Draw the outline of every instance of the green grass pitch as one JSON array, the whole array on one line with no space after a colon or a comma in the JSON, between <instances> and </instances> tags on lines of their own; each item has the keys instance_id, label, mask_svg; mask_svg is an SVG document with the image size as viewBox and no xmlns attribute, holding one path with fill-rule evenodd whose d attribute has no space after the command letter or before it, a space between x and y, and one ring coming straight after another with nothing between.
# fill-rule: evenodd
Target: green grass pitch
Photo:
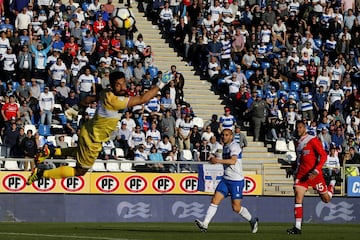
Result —
<instances>
[{"instance_id":1,"label":"green grass pitch","mask_svg":"<svg viewBox=\"0 0 360 240\"><path fill-rule=\"evenodd\" d=\"M4 223L0 223L0 240L73 240L82 239L91 240L95 239L100 240L194 240L207 240L257 240L255 239L268 240L299 239L344 240L356 240L360 238L360 225L352 224L303 224L303 235L287 235L286 230L292 224L278 223L259 223L259 232L256 234L251 234L249 225L245 223L212 223L207 233L201 233L194 224L193 222L181 223L80 223Z\"/></svg>"}]
</instances>

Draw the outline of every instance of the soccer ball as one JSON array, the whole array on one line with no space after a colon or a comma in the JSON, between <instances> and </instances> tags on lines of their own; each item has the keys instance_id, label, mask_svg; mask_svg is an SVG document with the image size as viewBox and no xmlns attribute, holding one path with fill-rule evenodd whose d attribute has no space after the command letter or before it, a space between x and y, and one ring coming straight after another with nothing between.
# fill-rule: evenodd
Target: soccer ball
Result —
<instances>
[{"instance_id":1,"label":"soccer ball","mask_svg":"<svg viewBox=\"0 0 360 240\"><path fill-rule=\"evenodd\" d=\"M112 16L112 21L115 27L118 28L128 29L134 25L135 23L135 18L132 12L127 8L117 8L113 11Z\"/></svg>"}]
</instances>

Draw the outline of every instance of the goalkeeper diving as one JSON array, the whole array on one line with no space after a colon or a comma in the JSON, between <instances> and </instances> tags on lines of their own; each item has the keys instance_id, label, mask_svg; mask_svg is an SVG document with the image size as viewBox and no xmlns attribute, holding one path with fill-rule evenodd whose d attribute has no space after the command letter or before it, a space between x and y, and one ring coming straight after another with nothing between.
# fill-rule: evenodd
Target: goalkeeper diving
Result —
<instances>
[{"instance_id":1,"label":"goalkeeper diving","mask_svg":"<svg viewBox=\"0 0 360 240\"><path fill-rule=\"evenodd\" d=\"M56 148L54 152L54 157L59 156L71 156L75 157L77 162L75 167L66 166L62 166L53 169L47 170L39 165L33 170L31 175L27 178L27 186L41 178L53 178L58 179L84 175L93 165L102 149L102 143L108 141L111 133L115 130L121 115L118 111L148 102L152 98L157 95L158 91L174 78L169 74L164 74L164 77L154 86L142 95L129 97L126 94L126 82L124 73L116 71L110 74L110 87L101 91L98 96L88 96L81 100L83 106L95 101L99 103L95 114L93 118L83 124L81 128L77 147L67 148L62 149Z\"/></svg>"}]
</instances>

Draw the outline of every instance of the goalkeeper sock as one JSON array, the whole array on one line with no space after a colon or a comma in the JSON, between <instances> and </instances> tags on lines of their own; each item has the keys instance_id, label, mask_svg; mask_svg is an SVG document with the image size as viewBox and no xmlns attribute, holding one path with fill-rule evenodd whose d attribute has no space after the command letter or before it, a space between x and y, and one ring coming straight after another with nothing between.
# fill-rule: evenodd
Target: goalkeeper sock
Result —
<instances>
[{"instance_id":1,"label":"goalkeeper sock","mask_svg":"<svg viewBox=\"0 0 360 240\"><path fill-rule=\"evenodd\" d=\"M43 173L43 177L46 178L51 178L60 179L64 178L71 177L75 176L75 169L72 167L66 166L62 166L57 168L49 170L45 170Z\"/></svg>"}]
</instances>

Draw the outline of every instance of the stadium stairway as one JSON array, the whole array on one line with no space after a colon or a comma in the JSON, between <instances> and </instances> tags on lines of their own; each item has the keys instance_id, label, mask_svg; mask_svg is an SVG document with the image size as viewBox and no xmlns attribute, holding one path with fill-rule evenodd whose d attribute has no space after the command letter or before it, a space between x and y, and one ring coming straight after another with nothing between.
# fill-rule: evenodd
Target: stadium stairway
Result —
<instances>
[{"instance_id":1,"label":"stadium stairway","mask_svg":"<svg viewBox=\"0 0 360 240\"><path fill-rule=\"evenodd\" d=\"M131 10L135 16L136 20L136 25L138 32L134 34L134 40L140 32L146 44L151 46L154 53L154 65L160 70L164 72L170 70L171 65L175 65L178 71L182 73L185 79L184 92L184 100L191 104L196 116L200 117L205 121L211 119L212 114L223 115L224 111L224 106L221 99L211 91L211 84L205 80L201 80L199 76L195 75L192 66L189 66L178 57L177 54L162 37L157 25L154 25L144 17L144 13L138 12L136 7L137 3L133 2ZM248 146L244 149L243 158L243 166L246 173L264 174L263 184L264 192L268 195L280 195L289 194L289 189L291 190L290 194L292 194L292 181L286 178L286 174L285 170L279 168L282 166L278 164L276 156L270 152L263 142L254 142L252 136L247 136ZM114 5L123 7L125 4L116 4ZM280 184L281 188L275 187Z\"/></svg>"}]
</instances>

